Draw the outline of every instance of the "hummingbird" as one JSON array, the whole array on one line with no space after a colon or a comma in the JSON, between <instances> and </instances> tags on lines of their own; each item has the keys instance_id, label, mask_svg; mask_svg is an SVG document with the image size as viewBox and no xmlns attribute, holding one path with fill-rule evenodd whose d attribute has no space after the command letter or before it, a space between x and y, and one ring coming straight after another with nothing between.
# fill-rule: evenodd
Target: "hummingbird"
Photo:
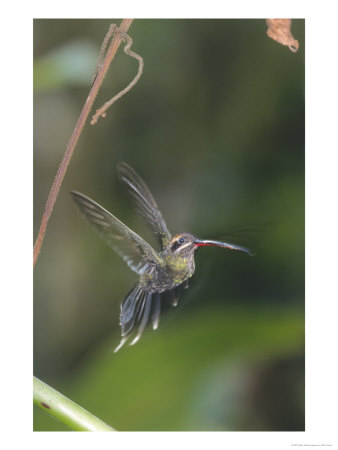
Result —
<instances>
[{"instance_id":1,"label":"hummingbird","mask_svg":"<svg viewBox=\"0 0 338 450\"><path fill-rule=\"evenodd\" d=\"M121 342L113 352L117 352L126 342L136 329L136 335L129 345L134 345L142 335L150 321L154 330L158 328L162 302L166 301L172 306L177 306L182 289L188 288L188 283L195 270L194 253L202 246L215 246L227 249L240 251L252 255L249 249L229 243L212 240L202 240L191 234L184 232L172 236L152 194L146 184L133 168L124 162L118 164L117 169L120 180L126 187L135 203L136 209L150 227L153 233L159 242L161 250L157 251L141 237L133 231L107 210L90 198L80 192L72 191L71 194L81 214L90 224L94 229L127 264L131 269L139 275L139 280L121 303L120 310Z\"/></svg>"}]
</instances>

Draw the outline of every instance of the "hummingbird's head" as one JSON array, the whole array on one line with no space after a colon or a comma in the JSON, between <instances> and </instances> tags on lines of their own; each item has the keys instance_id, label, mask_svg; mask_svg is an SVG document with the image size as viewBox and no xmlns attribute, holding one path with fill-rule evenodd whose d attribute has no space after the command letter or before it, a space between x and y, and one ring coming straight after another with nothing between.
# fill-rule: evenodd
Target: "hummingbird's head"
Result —
<instances>
[{"instance_id":1,"label":"hummingbird's head","mask_svg":"<svg viewBox=\"0 0 338 450\"><path fill-rule=\"evenodd\" d=\"M216 246L244 252L245 252L252 256L253 254L250 250L244 247L237 246L232 244L218 241L210 240L202 240L190 234L186 233L182 233L174 236L169 244L169 248L170 252L174 255L179 256L186 258L193 255L198 248L202 246Z\"/></svg>"},{"instance_id":2,"label":"hummingbird's head","mask_svg":"<svg viewBox=\"0 0 338 450\"><path fill-rule=\"evenodd\" d=\"M178 256L184 257L188 257L192 255L198 247L195 245L196 237L190 234L186 233L182 233L174 236L171 241L169 245L169 249L171 254Z\"/></svg>"}]
</instances>

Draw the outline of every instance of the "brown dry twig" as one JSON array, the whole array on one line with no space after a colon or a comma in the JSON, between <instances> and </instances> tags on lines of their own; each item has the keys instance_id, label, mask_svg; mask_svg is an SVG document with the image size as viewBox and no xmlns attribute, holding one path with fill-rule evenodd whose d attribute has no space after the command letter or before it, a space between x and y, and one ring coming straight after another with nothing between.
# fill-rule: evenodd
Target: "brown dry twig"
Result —
<instances>
[{"instance_id":1,"label":"brown dry twig","mask_svg":"<svg viewBox=\"0 0 338 450\"><path fill-rule=\"evenodd\" d=\"M132 89L132 88L137 82L141 76L143 71L144 63L142 57L136 53L130 50L133 42L132 38L127 34L118 30L116 24L112 24L107 34L102 46L98 62L97 69L94 75L94 81L101 64L101 60L103 59L105 50L109 40L114 34L119 34L120 36L126 43L124 50L125 53L133 58L137 59L139 63L139 67L137 75L133 79L126 88L121 91L111 99L105 103L102 107L97 110L91 121L92 125L96 124L99 117L105 117L107 109L116 101Z\"/></svg>"},{"instance_id":2,"label":"brown dry twig","mask_svg":"<svg viewBox=\"0 0 338 450\"><path fill-rule=\"evenodd\" d=\"M298 51L299 47L299 41L295 40L291 32L291 19L265 19L268 26L267 35L272 39L278 42L283 45L288 46L290 50L294 53Z\"/></svg>"},{"instance_id":3,"label":"brown dry twig","mask_svg":"<svg viewBox=\"0 0 338 450\"><path fill-rule=\"evenodd\" d=\"M43 241L49 219L53 210L55 202L71 158L74 150L82 131L99 89L122 40L125 39L126 33L130 27L133 19L124 19L114 35L107 51L103 57L105 49L111 36L105 37L101 50L99 58L99 63L96 69L92 86L74 129L59 167L53 183L47 200L42 218L38 235L34 245L33 260L34 267L38 258ZM111 30L109 28L108 35Z\"/></svg>"}]
</instances>

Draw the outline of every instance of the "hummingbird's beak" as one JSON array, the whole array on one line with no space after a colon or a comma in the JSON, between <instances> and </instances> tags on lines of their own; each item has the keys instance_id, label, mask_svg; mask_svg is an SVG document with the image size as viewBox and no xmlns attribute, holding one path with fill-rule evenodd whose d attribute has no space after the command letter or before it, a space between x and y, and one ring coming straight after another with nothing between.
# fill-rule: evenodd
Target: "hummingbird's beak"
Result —
<instances>
[{"instance_id":1,"label":"hummingbird's beak","mask_svg":"<svg viewBox=\"0 0 338 450\"><path fill-rule=\"evenodd\" d=\"M253 256L253 252L251 250L244 247L238 246L228 243L218 241L208 240L201 240L197 239L193 242L196 247L205 246L216 246L244 252L250 255L251 256Z\"/></svg>"}]
</instances>

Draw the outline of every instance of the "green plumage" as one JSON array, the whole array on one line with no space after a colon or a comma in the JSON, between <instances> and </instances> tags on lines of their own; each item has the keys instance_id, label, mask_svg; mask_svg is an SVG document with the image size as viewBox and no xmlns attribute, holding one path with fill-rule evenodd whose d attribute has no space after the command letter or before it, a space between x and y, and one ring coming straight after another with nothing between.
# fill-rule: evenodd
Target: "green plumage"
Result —
<instances>
[{"instance_id":1,"label":"green plumage","mask_svg":"<svg viewBox=\"0 0 338 450\"><path fill-rule=\"evenodd\" d=\"M250 253L247 249L230 244L214 241L203 241L188 233L181 233L172 237L157 205L148 187L139 175L129 166L125 163L119 163L118 168L119 178L125 184L135 203L137 211L142 215L160 243L161 251L157 252L143 239L100 205L88 197L78 192L71 193L82 215L98 233L123 259L133 271L139 274L139 281L121 304L121 311L120 320L122 339L115 352L124 344L134 330L138 326L137 334L131 344L137 342L151 319L154 329L158 327L162 300L166 298L171 305L176 306L181 288L187 286L187 280L193 275L195 268L194 256L195 252L200 246L211 245L238 250Z\"/></svg>"}]
</instances>

